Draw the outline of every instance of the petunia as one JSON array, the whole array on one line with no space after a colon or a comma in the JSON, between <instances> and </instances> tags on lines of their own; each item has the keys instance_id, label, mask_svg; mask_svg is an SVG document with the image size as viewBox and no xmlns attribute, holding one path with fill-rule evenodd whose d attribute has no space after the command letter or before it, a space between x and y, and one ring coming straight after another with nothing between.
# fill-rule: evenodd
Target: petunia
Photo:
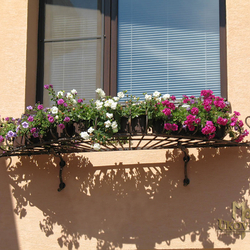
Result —
<instances>
[{"instance_id":1,"label":"petunia","mask_svg":"<svg viewBox=\"0 0 250 250\"><path fill-rule=\"evenodd\" d=\"M85 131L86 132L81 132L80 135L84 140L88 140L90 138L89 134Z\"/></svg>"},{"instance_id":2,"label":"petunia","mask_svg":"<svg viewBox=\"0 0 250 250\"><path fill-rule=\"evenodd\" d=\"M22 125L23 128L28 128L29 126L29 124L27 122L23 122Z\"/></svg>"}]
</instances>

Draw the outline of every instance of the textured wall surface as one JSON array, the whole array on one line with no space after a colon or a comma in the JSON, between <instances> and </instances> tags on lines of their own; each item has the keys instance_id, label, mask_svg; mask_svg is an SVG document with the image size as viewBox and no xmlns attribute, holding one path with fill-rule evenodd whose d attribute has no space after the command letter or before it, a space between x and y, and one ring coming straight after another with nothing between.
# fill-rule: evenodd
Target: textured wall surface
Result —
<instances>
[{"instance_id":1,"label":"textured wall surface","mask_svg":"<svg viewBox=\"0 0 250 250\"><path fill-rule=\"evenodd\" d=\"M66 187L62 192L58 192L59 159L50 155L42 156L0 159L0 249L14 250L75 249L91 250L130 249L207 249L222 248L236 250L248 250L250 242L250 235L248 231L244 238L236 234L225 235L218 228L218 219L233 222L231 207L233 201L241 202L245 201L250 207L249 196L249 169L250 155L248 148L221 148L219 149L194 149L189 151L191 159L188 165L188 173L191 183L188 187L183 187L183 153L179 150L163 150L131 152L104 152L64 155L66 164L63 174ZM26 105L34 103L36 68L36 32L38 0L2 0L0 11L0 94L0 113L2 117L11 116L17 117L21 115ZM250 30L250 0L227 0L227 24L228 94L233 109L241 112L243 118L249 114L248 103L250 96L249 74L250 62L250 52L249 48ZM238 217L236 221L240 222L242 218Z\"/></svg>"}]
</instances>

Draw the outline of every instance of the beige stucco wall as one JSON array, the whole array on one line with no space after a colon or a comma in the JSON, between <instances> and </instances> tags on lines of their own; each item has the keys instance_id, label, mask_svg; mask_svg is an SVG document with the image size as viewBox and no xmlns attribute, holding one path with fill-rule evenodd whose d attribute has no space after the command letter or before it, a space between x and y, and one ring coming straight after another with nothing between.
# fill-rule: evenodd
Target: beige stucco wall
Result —
<instances>
[{"instance_id":1,"label":"beige stucco wall","mask_svg":"<svg viewBox=\"0 0 250 250\"><path fill-rule=\"evenodd\" d=\"M188 163L188 173L191 183L186 187L182 186L183 176L183 154L178 150L171 151L159 150L154 151L93 153L63 156L67 163L63 175L67 186L61 193L57 192L58 184L58 159L51 156L40 156L5 159L0 159L0 249L16 250L51 249L175 249L202 248L230 248L234 250L248 250L250 242L250 233L247 233L244 239L236 235L223 235L218 229L218 219L232 221L230 208L233 201L249 201L249 150L244 148L196 149L189 151L192 160ZM0 94L0 113L3 117L10 115L15 117L20 116L26 105L34 103L36 72L36 29L38 0L2 0L0 11ZM250 76L248 72L250 65L250 51L248 47L248 41L250 37L250 17L248 13L250 8L250 0L227 0L227 11L228 95L233 109L241 112L244 119L249 113L247 104L250 97Z\"/></svg>"}]
</instances>

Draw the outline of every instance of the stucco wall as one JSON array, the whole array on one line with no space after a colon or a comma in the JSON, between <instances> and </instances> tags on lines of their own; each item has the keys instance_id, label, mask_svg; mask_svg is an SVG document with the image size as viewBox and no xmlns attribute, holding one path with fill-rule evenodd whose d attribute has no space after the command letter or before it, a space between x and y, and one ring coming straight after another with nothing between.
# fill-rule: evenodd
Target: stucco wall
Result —
<instances>
[{"instance_id":1,"label":"stucco wall","mask_svg":"<svg viewBox=\"0 0 250 250\"><path fill-rule=\"evenodd\" d=\"M16 250L51 249L153 249L230 248L234 250L248 250L250 242L250 232L242 239L236 234L224 235L218 229L218 219L232 221L231 206L233 201L245 201L249 203L249 150L245 148L222 148L218 149L195 149L189 151L192 160L188 163L188 173L191 183L186 187L182 186L183 176L183 154L180 150L168 151L163 150L131 152L102 152L63 156L67 163L63 173L66 187L62 192L58 192L58 167L59 159L52 156L16 157L0 160L0 249ZM3 0L0 10L0 53L1 57L0 64L0 114L4 117L8 115L20 116L26 105L34 103L36 56L36 28L38 0ZM247 46L250 35L250 17L248 13L250 8L250 0L227 0L227 11L228 95L233 109L241 112L243 118L248 115L248 101L250 97L249 81L250 51Z\"/></svg>"}]
</instances>

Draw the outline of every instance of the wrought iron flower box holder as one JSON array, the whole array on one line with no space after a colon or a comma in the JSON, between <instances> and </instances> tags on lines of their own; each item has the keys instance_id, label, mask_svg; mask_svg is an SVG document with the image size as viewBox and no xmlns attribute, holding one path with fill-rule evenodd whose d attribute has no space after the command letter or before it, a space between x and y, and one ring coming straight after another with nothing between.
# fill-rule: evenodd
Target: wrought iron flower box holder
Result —
<instances>
[{"instance_id":1,"label":"wrought iron flower box holder","mask_svg":"<svg viewBox=\"0 0 250 250\"><path fill-rule=\"evenodd\" d=\"M216 139L210 139L194 136L158 134L148 130L146 133L133 133L131 129L129 133L118 133L112 138L107 140L106 145L101 145L100 151L110 151L133 150L142 150L165 149L173 149L178 148L182 150L184 154L183 160L184 162L184 176L183 185L186 186L190 183L187 173L187 163L189 162L190 158L187 151L188 148L206 148L213 147L211 148L226 147L236 147L243 146L248 147L250 146L250 142L244 142L238 143L233 141ZM79 135L75 135L72 137L57 138L51 130L53 139L46 141L41 138L39 138L38 142L31 142L31 141L26 138L19 138L13 146L8 145L10 149L6 150L1 148L0 157L25 156L49 154L52 154L56 157L60 157L60 163L59 178L60 182L58 191L64 189L66 185L63 181L62 175L63 169L66 163L61 155L65 153L71 153L94 152L91 140L83 140ZM28 143L24 143L25 140L28 140Z\"/></svg>"}]
</instances>

